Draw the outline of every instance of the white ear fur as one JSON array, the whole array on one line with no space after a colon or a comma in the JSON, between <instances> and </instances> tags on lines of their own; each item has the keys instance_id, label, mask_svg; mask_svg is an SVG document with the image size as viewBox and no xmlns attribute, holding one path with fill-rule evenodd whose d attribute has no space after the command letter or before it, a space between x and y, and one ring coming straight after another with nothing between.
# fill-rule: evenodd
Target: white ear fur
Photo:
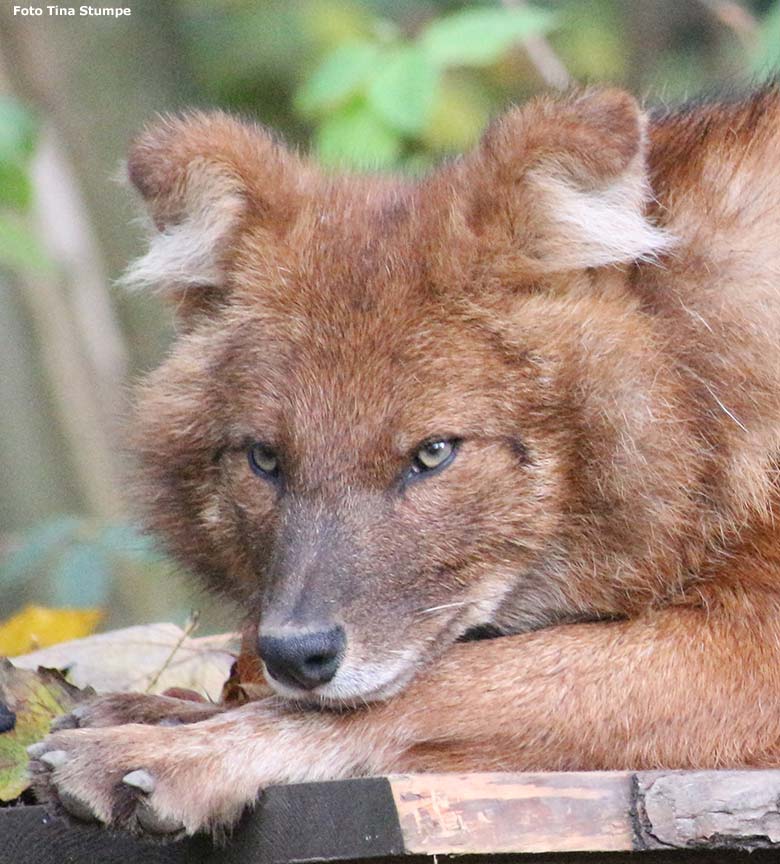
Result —
<instances>
[{"instance_id":1,"label":"white ear fur","mask_svg":"<svg viewBox=\"0 0 780 864\"><path fill-rule=\"evenodd\" d=\"M650 197L641 155L637 154L624 172L598 188L583 188L571 174L563 171L541 167L529 171L528 180L535 193L537 205L546 224L534 245L534 255L545 270L579 269L655 259L673 245L674 237L648 220L645 214L645 206Z\"/></svg>"},{"instance_id":2,"label":"white ear fur","mask_svg":"<svg viewBox=\"0 0 780 864\"><path fill-rule=\"evenodd\" d=\"M198 286L220 286L223 279L220 263L221 255L245 211L246 205L245 198L235 178L219 172L211 165L194 163L187 172L181 218L166 225L152 235L147 253L130 265L120 280L121 285L131 290L149 289L160 292Z\"/></svg>"}]
</instances>

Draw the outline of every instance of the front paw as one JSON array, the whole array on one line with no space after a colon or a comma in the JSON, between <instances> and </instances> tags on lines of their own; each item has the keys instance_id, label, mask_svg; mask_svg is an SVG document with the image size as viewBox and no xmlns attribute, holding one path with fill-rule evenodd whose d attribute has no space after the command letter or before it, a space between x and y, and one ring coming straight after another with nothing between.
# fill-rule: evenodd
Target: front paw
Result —
<instances>
[{"instance_id":1,"label":"front paw","mask_svg":"<svg viewBox=\"0 0 780 864\"><path fill-rule=\"evenodd\" d=\"M76 706L71 712L56 719L52 725L52 731L62 731L68 729L109 727L129 724L166 725L176 725L199 722L223 711L224 707L211 703L194 701L169 697L136 693L116 693L97 697Z\"/></svg>"},{"instance_id":2,"label":"front paw","mask_svg":"<svg viewBox=\"0 0 780 864\"><path fill-rule=\"evenodd\" d=\"M31 773L36 796L51 808L80 821L94 821L142 835L171 838L200 831L218 832L230 827L238 818L248 800L236 793L225 776L210 763L208 742L181 734L194 727L171 728L129 725L121 727L73 730L56 733L29 748Z\"/></svg>"}]
</instances>

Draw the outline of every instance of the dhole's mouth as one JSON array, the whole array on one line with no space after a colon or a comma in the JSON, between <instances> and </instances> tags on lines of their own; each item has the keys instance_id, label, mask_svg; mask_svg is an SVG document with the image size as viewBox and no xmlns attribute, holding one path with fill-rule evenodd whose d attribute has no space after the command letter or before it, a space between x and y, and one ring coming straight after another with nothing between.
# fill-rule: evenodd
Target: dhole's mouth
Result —
<instances>
[{"instance_id":1,"label":"dhole's mouth","mask_svg":"<svg viewBox=\"0 0 780 864\"><path fill-rule=\"evenodd\" d=\"M417 665L413 656L404 654L390 665L379 663L345 663L331 680L310 690L293 686L275 679L266 673L266 679L274 691L283 698L300 703L313 704L334 707L352 707L356 704L385 700L395 695L406 687L417 671Z\"/></svg>"},{"instance_id":2,"label":"dhole's mouth","mask_svg":"<svg viewBox=\"0 0 780 864\"><path fill-rule=\"evenodd\" d=\"M438 620L429 615L424 631L382 647L365 642L358 627L338 624L330 624L305 627L274 623L270 616L258 627L258 647L267 682L276 693L283 698L300 704L339 708L353 708L358 705L390 699L404 689L422 668L430 664L454 642L493 638L503 634L489 622L504 592L494 592L481 599L448 603L424 611L440 613ZM396 647L400 642L407 642L404 648Z\"/></svg>"}]
</instances>

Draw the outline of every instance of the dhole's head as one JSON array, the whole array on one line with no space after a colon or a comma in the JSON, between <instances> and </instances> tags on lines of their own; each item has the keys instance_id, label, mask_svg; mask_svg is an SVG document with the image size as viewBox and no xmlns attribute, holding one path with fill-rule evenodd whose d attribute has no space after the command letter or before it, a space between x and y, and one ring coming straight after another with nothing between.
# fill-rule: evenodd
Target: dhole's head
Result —
<instances>
[{"instance_id":1,"label":"dhole's head","mask_svg":"<svg viewBox=\"0 0 780 864\"><path fill-rule=\"evenodd\" d=\"M663 251L667 238L647 220L642 116L631 98L617 91L590 91L559 102L537 101L495 122L474 152L418 182L372 176L329 176L284 148L266 131L219 114L197 114L158 122L141 136L130 153L129 175L148 205L156 229L148 253L129 271L128 282L163 291L176 306L180 331L169 357L141 388L135 435L150 522L179 558L259 621L259 645L273 685L284 695L334 702L380 698L400 689L419 667L452 641L483 629L514 632L570 618L619 613L632 596L630 584L600 584L585 551L584 534L606 555L642 554L647 540L640 525L660 481L647 462L668 457L647 427L648 398L664 412L674 400L658 370L657 335L643 329L623 287L632 266Z\"/></svg>"}]
</instances>

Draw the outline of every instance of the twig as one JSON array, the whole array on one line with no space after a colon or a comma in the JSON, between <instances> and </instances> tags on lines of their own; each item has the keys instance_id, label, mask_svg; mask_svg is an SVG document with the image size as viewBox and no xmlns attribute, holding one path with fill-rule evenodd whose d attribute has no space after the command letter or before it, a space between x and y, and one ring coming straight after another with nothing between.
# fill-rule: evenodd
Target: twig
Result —
<instances>
[{"instance_id":1,"label":"twig","mask_svg":"<svg viewBox=\"0 0 780 864\"><path fill-rule=\"evenodd\" d=\"M540 35L534 35L520 40L522 46L535 69L547 85L562 91L571 85L572 79L564 64L545 37ZM502 4L507 8L522 8L528 5L526 0L502 0Z\"/></svg>"},{"instance_id":2,"label":"twig","mask_svg":"<svg viewBox=\"0 0 780 864\"><path fill-rule=\"evenodd\" d=\"M193 611L185 625L182 634L173 647L171 651L160 668L147 685L145 693L150 693L152 689L157 683L162 675L167 669L180 649L184 642L197 628L199 621L200 613L197 611Z\"/></svg>"}]
</instances>

